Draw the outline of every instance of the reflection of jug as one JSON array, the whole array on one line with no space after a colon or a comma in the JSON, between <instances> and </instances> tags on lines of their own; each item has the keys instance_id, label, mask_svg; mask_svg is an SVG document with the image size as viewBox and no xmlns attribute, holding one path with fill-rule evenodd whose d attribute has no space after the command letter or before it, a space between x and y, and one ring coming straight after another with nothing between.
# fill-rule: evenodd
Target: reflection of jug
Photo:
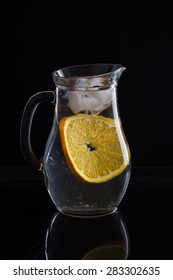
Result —
<instances>
[{"instance_id":1,"label":"reflection of jug","mask_svg":"<svg viewBox=\"0 0 173 280\"><path fill-rule=\"evenodd\" d=\"M37 93L30 98L25 107L21 124L21 146L25 159L39 170L43 171L46 185L49 193L58 210L65 213L73 215L97 216L115 211L122 199L126 191L129 182L130 174L130 152L122 127L119 115L117 101L117 86L120 77L125 68L120 65L106 64L92 64L64 68L53 72L53 78L56 88L56 92L52 91L46 91ZM55 104L55 108L54 119L51 132L46 145L44 155L42 159L38 159L34 153L31 146L30 135L32 120L37 105L44 101L49 101Z\"/></svg>"},{"instance_id":2,"label":"reflection of jug","mask_svg":"<svg viewBox=\"0 0 173 280\"><path fill-rule=\"evenodd\" d=\"M81 218L77 219L60 213L55 213L53 216L50 224L47 231L45 246L45 251L46 259L53 260L81 260L79 259L88 260L116 260L127 259L129 251L129 240L127 230L123 219L119 212L115 212L115 213L101 217L93 219L85 219Z\"/></svg>"}]
</instances>

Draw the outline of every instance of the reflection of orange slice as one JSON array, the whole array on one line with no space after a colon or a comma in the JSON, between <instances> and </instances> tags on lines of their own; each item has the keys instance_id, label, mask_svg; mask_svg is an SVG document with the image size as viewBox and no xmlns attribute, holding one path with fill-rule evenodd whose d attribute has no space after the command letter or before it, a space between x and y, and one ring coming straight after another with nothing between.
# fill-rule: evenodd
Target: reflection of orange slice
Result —
<instances>
[{"instance_id":1,"label":"reflection of orange slice","mask_svg":"<svg viewBox=\"0 0 173 280\"><path fill-rule=\"evenodd\" d=\"M61 119L60 124L60 134L62 143L62 147L67 161L71 169L75 175L85 181L92 183L100 183L105 182L109 180L123 172L126 167L128 163L128 157L124 155L123 149L121 147L119 139L116 128L116 124L113 119L107 118L101 116L97 116L82 114L78 114L72 116Z\"/></svg>"},{"instance_id":2,"label":"reflection of orange slice","mask_svg":"<svg viewBox=\"0 0 173 280\"><path fill-rule=\"evenodd\" d=\"M82 260L119 260L123 259L122 260L126 258L126 254L125 249L123 245L124 244L118 243L120 244L109 244L101 245L91 250L84 255L86 256L83 256Z\"/></svg>"}]
</instances>

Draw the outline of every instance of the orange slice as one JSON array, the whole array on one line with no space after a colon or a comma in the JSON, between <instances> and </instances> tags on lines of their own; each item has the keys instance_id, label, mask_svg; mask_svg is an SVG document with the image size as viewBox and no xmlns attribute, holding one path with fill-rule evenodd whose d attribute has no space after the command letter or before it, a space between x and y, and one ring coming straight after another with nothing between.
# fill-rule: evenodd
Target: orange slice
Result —
<instances>
[{"instance_id":1,"label":"orange slice","mask_svg":"<svg viewBox=\"0 0 173 280\"><path fill-rule=\"evenodd\" d=\"M69 166L74 174L81 179L90 183L100 183L105 182L119 175L126 167L129 160L129 156L124 139L122 135L118 120L116 121L112 119L101 116L97 116L84 114L79 114L61 119L60 124L60 136L64 153Z\"/></svg>"}]
</instances>

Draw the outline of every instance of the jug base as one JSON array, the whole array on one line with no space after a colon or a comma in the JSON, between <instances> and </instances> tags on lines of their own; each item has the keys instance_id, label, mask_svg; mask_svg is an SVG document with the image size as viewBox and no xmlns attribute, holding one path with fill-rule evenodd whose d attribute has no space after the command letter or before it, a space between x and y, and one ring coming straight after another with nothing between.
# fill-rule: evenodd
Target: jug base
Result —
<instances>
[{"instance_id":1,"label":"jug base","mask_svg":"<svg viewBox=\"0 0 173 280\"><path fill-rule=\"evenodd\" d=\"M78 209L64 208L58 209L62 214L77 218L96 218L105 216L113 213L117 211L117 207L109 209L94 209L96 210L90 209L85 209L87 210L82 209Z\"/></svg>"}]
</instances>

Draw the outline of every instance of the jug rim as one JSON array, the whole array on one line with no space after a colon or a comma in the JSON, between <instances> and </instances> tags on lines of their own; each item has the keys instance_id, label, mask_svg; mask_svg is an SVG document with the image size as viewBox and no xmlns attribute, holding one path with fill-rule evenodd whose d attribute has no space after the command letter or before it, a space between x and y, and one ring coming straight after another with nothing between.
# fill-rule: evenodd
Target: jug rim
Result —
<instances>
[{"instance_id":1,"label":"jug rim","mask_svg":"<svg viewBox=\"0 0 173 280\"><path fill-rule=\"evenodd\" d=\"M81 64L70 66L64 67L60 69L53 71L52 74L53 79L56 86L65 85L63 86L80 87L101 87L110 86L110 84L117 84L118 80L121 75L122 72L126 69L122 64L102 63L91 63L87 64Z\"/></svg>"},{"instance_id":2,"label":"jug rim","mask_svg":"<svg viewBox=\"0 0 173 280\"><path fill-rule=\"evenodd\" d=\"M124 68L124 70L126 69L122 64L104 63L89 63L85 64L82 64L72 65L60 68L60 69L55 70L52 72L52 76L55 76L61 78L83 78L92 77L103 76L113 72L120 68ZM63 73L62 71L70 70L74 70L78 68L82 69L80 70L86 70L83 68L87 68L89 67L93 67L91 68L98 67L112 67L112 70L101 72L100 70L100 74L98 71L98 74L81 75L76 75L60 76L64 74Z\"/></svg>"}]
</instances>

